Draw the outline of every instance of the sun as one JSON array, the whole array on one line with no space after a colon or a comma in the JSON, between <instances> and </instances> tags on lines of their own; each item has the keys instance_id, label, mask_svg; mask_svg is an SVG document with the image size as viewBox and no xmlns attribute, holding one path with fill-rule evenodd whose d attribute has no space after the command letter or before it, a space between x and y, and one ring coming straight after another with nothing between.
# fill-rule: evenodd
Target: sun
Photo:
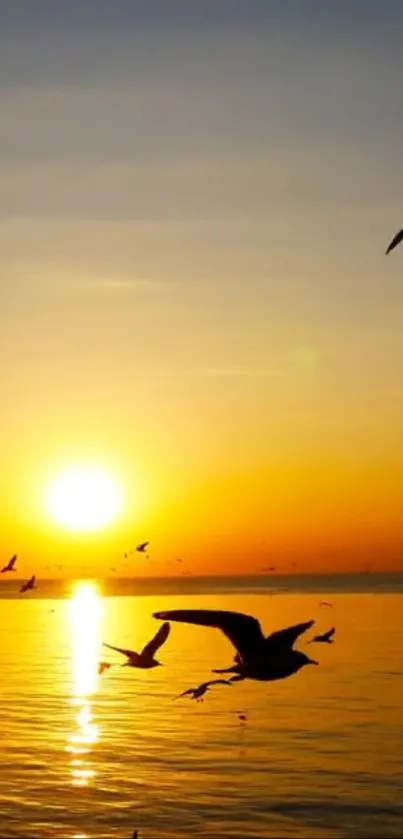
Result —
<instances>
[{"instance_id":1,"label":"sun","mask_svg":"<svg viewBox=\"0 0 403 839\"><path fill-rule=\"evenodd\" d=\"M99 530L108 526L117 518L122 506L121 496L117 485L113 478L102 470L92 467L75 467L67 470L59 475L50 485L46 494L46 506L53 519L59 524L72 531L87 532Z\"/></svg>"}]
</instances>

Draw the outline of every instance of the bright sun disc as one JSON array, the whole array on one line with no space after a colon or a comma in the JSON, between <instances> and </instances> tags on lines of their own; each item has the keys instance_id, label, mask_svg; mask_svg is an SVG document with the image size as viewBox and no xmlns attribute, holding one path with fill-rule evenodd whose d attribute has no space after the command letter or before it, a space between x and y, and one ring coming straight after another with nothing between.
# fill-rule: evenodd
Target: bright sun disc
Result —
<instances>
[{"instance_id":1,"label":"bright sun disc","mask_svg":"<svg viewBox=\"0 0 403 839\"><path fill-rule=\"evenodd\" d=\"M60 524L74 531L91 531L100 529L105 527L115 520L121 507L121 501L118 489L112 478L102 471L94 468L73 468L60 475L50 486L47 495L47 506L53 518Z\"/></svg>"}]
</instances>

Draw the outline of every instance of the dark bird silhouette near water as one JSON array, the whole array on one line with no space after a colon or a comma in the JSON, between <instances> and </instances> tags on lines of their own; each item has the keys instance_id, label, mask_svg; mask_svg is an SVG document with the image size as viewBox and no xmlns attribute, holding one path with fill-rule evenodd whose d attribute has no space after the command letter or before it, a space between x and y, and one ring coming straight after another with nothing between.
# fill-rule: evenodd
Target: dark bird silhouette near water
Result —
<instances>
[{"instance_id":1,"label":"dark bird silhouette near water","mask_svg":"<svg viewBox=\"0 0 403 839\"><path fill-rule=\"evenodd\" d=\"M5 573L9 572L16 571L15 565L17 560L17 554L14 554L10 559L6 565L1 569L1 573Z\"/></svg>"},{"instance_id":2,"label":"dark bird silhouette near water","mask_svg":"<svg viewBox=\"0 0 403 839\"><path fill-rule=\"evenodd\" d=\"M386 255L396 248L398 244L403 241L403 229L401 229L395 235L389 244L388 247L386 251Z\"/></svg>"},{"instance_id":3,"label":"dark bird silhouette near water","mask_svg":"<svg viewBox=\"0 0 403 839\"><path fill-rule=\"evenodd\" d=\"M32 590L36 588L36 577L34 574L27 582L22 585L20 589L20 593L24 593L30 590Z\"/></svg>"},{"instance_id":4,"label":"dark bird silhouette near water","mask_svg":"<svg viewBox=\"0 0 403 839\"><path fill-rule=\"evenodd\" d=\"M320 607L324 607L333 608L333 604L327 601L321 601L319 604Z\"/></svg>"},{"instance_id":5,"label":"dark bird silhouette near water","mask_svg":"<svg viewBox=\"0 0 403 839\"><path fill-rule=\"evenodd\" d=\"M290 676L308 664L318 664L303 653L293 649L294 644L300 635L314 625L313 620L295 625L275 632L267 637L264 636L258 620L252 616L230 611L212 610L171 610L153 613L157 619L181 622L220 629L236 649L235 665L225 669L213 669L215 673L232 673L236 674L232 680L251 679L262 681L268 681L280 679Z\"/></svg>"},{"instance_id":6,"label":"dark bird silhouette near water","mask_svg":"<svg viewBox=\"0 0 403 839\"><path fill-rule=\"evenodd\" d=\"M157 666L161 666L161 662L157 661L154 656L158 649L164 644L168 637L170 630L170 625L167 621L160 628L154 637L144 648L140 654L132 650L114 646L104 643L105 646L126 656L128 660L121 666L127 666L144 669L149 669Z\"/></svg>"},{"instance_id":7,"label":"dark bird silhouette near water","mask_svg":"<svg viewBox=\"0 0 403 839\"><path fill-rule=\"evenodd\" d=\"M231 680L216 679L214 680L207 681L194 688L190 688L186 690L177 697L177 699L182 697L189 696L197 701L203 701L204 694L208 691L211 686L220 684L221 685L230 685L232 684Z\"/></svg>"},{"instance_id":8,"label":"dark bird silhouette near water","mask_svg":"<svg viewBox=\"0 0 403 839\"><path fill-rule=\"evenodd\" d=\"M149 541L144 542L137 545L136 550L136 551L141 553L145 553L148 546L150 544Z\"/></svg>"},{"instance_id":9,"label":"dark bird silhouette near water","mask_svg":"<svg viewBox=\"0 0 403 839\"><path fill-rule=\"evenodd\" d=\"M98 675L102 675L104 671L108 670L109 669L113 666L111 663L102 661L98 663Z\"/></svg>"},{"instance_id":10,"label":"dark bird silhouette near water","mask_svg":"<svg viewBox=\"0 0 403 839\"><path fill-rule=\"evenodd\" d=\"M316 635L309 643L334 643L333 638L336 630L334 626L325 633Z\"/></svg>"}]
</instances>

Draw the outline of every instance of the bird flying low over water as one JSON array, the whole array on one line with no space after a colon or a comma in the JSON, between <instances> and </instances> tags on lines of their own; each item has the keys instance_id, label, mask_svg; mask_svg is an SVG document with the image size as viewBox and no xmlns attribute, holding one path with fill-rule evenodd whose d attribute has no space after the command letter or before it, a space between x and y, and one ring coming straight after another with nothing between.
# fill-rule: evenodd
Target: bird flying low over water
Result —
<instances>
[{"instance_id":1,"label":"bird flying low over water","mask_svg":"<svg viewBox=\"0 0 403 839\"><path fill-rule=\"evenodd\" d=\"M137 545L136 550L136 551L141 553L145 553L148 546L150 544L149 541L144 542Z\"/></svg>"},{"instance_id":2,"label":"bird flying low over water","mask_svg":"<svg viewBox=\"0 0 403 839\"><path fill-rule=\"evenodd\" d=\"M320 607L324 607L333 608L333 604L328 601L321 601L319 604Z\"/></svg>"},{"instance_id":3,"label":"bird flying low over water","mask_svg":"<svg viewBox=\"0 0 403 839\"><path fill-rule=\"evenodd\" d=\"M32 590L36 588L36 577L34 574L27 582L22 585L20 589L20 593L24 593L30 590Z\"/></svg>"},{"instance_id":4,"label":"bird flying low over water","mask_svg":"<svg viewBox=\"0 0 403 839\"><path fill-rule=\"evenodd\" d=\"M9 572L16 571L15 565L17 560L17 554L14 554L10 559L6 565L1 569L1 573L5 573Z\"/></svg>"},{"instance_id":5,"label":"bird flying low over water","mask_svg":"<svg viewBox=\"0 0 403 839\"><path fill-rule=\"evenodd\" d=\"M111 663L102 661L98 663L98 675L102 675L104 671L108 670L109 669L113 666Z\"/></svg>"},{"instance_id":6,"label":"bird flying low over water","mask_svg":"<svg viewBox=\"0 0 403 839\"><path fill-rule=\"evenodd\" d=\"M294 644L300 635L314 625L313 620L277 631L265 638L258 620L252 616L230 611L212 610L170 610L153 613L157 619L181 622L220 629L236 649L235 665L225 669L213 669L214 673L234 673L233 681L248 679L267 681L281 679L291 675L307 664L318 664L303 653L293 649Z\"/></svg>"},{"instance_id":7,"label":"bird flying low over water","mask_svg":"<svg viewBox=\"0 0 403 839\"><path fill-rule=\"evenodd\" d=\"M199 687L187 689L176 698L180 698L188 696L197 701L203 701L204 694L208 691L211 686L220 684L223 685L230 685L232 684L231 680L215 679L203 683L198 686Z\"/></svg>"},{"instance_id":8,"label":"bird flying low over water","mask_svg":"<svg viewBox=\"0 0 403 839\"><path fill-rule=\"evenodd\" d=\"M158 649L164 644L168 637L170 630L170 625L167 621L160 628L153 639L145 646L141 653L136 652L131 650L114 646L104 643L105 646L126 656L128 660L121 666L127 666L144 669L149 669L157 666L161 666L161 662L157 661L154 656Z\"/></svg>"},{"instance_id":9,"label":"bird flying low over water","mask_svg":"<svg viewBox=\"0 0 403 839\"><path fill-rule=\"evenodd\" d=\"M336 630L334 626L325 633L316 635L309 643L334 643L333 638Z\"/></svg>"},{"instance_id":10,"label":"bird flying low over water","mask_svg":"<svg viewBox=\"0 0 403 839\"><path fill-rule=\"evenodd\" d=\"M401 229L395 235L389 244L388 247L386 251L386 255L396 248L398 244L403 241L403 229Z\"/></svg>"}]
</instances>

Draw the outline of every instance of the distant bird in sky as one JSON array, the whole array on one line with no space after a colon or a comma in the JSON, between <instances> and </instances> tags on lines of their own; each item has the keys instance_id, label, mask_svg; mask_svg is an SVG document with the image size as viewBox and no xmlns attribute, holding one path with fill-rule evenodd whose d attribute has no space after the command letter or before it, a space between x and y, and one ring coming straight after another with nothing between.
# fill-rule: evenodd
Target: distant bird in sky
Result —
<instances>
[{"instance_id":1,"label":"distant bird in sky","mask_svg":"<svg viewBox=\"0 0 403 839\"><path fill-rule=\"evenodd\" d=\"M396 248L398 244L403 241L403 229L401 229L395 235L389 244L388 247L386 251L386 255Z\"/></svg>"},{"instance_id":2,"label":"distant bird in sky","mask_svg":"<svg viewBox=\"0 0 403 839\"><path fill-rule=\"evenodd\" d=\"M158 649L164 644L168 637L170 630L170 624L166 621L160 628L154 637L144 648L140 654L132 650L121 648L107 644L103 644L108 648L116 651L126 656L128 660L121 666L127 666L144 669L149 669L161 665L161 662L157 661L154 656Z\"/></svg>"},{"instance_id":3,"label":"distant bird in sky","mask_svg":"<svg viewBox=\"0 0 403 839\"><path fill-rule=\"evenodd\" d=\"M20 589L20 593L24 593L30 590L32 590L36 588L36 577L34 574L27 582L22 585Z\"/></svg>"},{"instance_id":4,"label":"distant bird in sky","mask_svg":"<svg viewBox=\"0 0 403 839\"><path fill-rule=\"evenodd\" d=\"M144 542L137 545L136 550L136 551L141 553L145 553L148 546L150 544L149 541Z\"/></svg>"},{"instance_id":5,"label":"distant bird in sky","mask_svg":"<svg viewBox=\"0 0 403 839\"><path fill-rule=\"evenodd\" d=\"M14 554L5 566L1 569L1 573L5 573L9 572L16 571L15 565L17 560L17 554Z\"/></svg>"},{"instance_id":6,"label":"distant bird in sky","mask_svg":"<svg viewBox=\"0 0 403 839\"><path fill-rule=\"evenodd\" d=\"M204 694L208 691L211 686L220 684L223 685L232 685L231 680L217 679L207 681L194 688L187 689L176 698L181 698L189 695L193 699L199 702L204 700L203 699Z\"/></svg>"},{"instance_id":7,"label":"distant bird in sky","mask_svg":"<svg viewBox=\"0 0 403 839\"><path fill-rule=\"evenodd\" d=\"M98 663L98 674L102 676L103 672L109 669L113 666L111 663L102 661Z\"/></svg>"},{"instance_id":8,"label":"distant bird in sky","mask_svg":"<svg viewBox=\"0 0 403 839\"><path fill-rule=\"evenodd\" d=\"M321 601L319 604L320 607L324 607L333 608L333 604L327 601Z\"/></svg>"},{"instance_id":9,"label":"distant bird in sky","mask_svg":"<svg viewBox=\"0 0 403 839\"><path fill-rule=\"evenodd\" d=\"M157 619L181 622L220 629L236 649L235 665L225 669L213 669L214 673L236 673L232 681L247 679L266 681L281 679L290 676L308 664L318 664L303 653L293 649L294 644L300 635L315 624L313 620L277 631L265 638L258 620L251 616L236 612L215 610L170 610L153 613Z\"/></svg>"},{"instance_id":10,"label":"distant bird in sky","mask_svg":"<svg viewBox=\"0 0 403 839\"><path fill-rule=\"evenodd\" d=\"M242 723L240 724L245 724L247 721L247 717L245 713L243 712L237 712L238 716L238 720Z\"/></svg>"},{"instance_id":11,"label":"distant bird in sky","mask_svg":"<svg viewBox=\"0 0 403 839\"><path fill-rule=\"evenodd\" d=\"M335 634L335 627L333 627L324 633L316 635L309 643L334 643L333 638Z\"/></svg>"}]
</instances>

